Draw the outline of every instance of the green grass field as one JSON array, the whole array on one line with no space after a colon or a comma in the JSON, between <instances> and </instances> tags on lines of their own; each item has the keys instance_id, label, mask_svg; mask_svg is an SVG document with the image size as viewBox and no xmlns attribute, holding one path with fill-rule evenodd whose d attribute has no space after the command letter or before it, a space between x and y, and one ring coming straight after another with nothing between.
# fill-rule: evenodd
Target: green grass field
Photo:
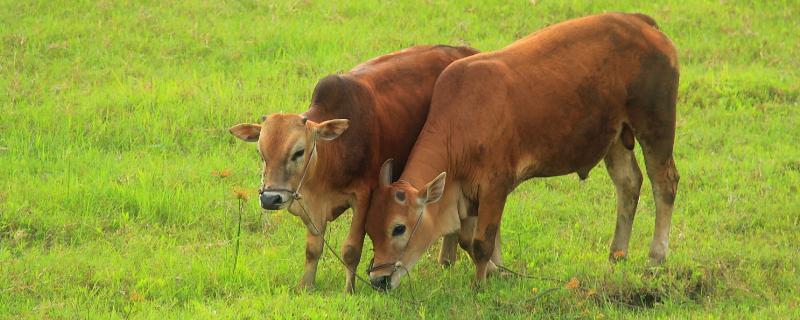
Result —
<instances>
[{"instance_id":1,"label":"green grass field","mask_svg":"<svg viewBox=\"0 0 800 320\"><path fill-rule=\"evenodd\" d=\"M794 1L667 1L658 3L626 1L352 1L147 1L0 1L0 318L362 318L366 319L425 318L800 318L800 147L800 4ZM355 296L343 295L344 269L328 251L322 258L315 291L294 292L303 269L305 231L300 221L286 212L263 213L255 200L244 203L239 267L233 272L235 233L239 205L233 191L244 188L254 196L260 173L255 147L238 141L226 131L232 124L256 121L262 113L304 111L316 81L329 73L343 72L366 59L416 44L469 45L484 51L497 49L541 27L575 17L610 11L635 11L650 14L678 47L682 66L675 161L682 176L673 222L670 257L662 268L648 269L645 262L655 218L649 182L644 183L628 261L613 265L606 260L615 222L614 188L601 163L582 184L575 175L528 181L513 193L507 206L503 228L505 265L539 279L492 278L480 292L470 289L474 268L462 251L456 265L445 270L436 263L434 247L390 297L359 284ZM348 228L349 213L330 225L328 240L338 249ZM359 273L372 255L368 240Z\"/></svg>"}]
</instances>

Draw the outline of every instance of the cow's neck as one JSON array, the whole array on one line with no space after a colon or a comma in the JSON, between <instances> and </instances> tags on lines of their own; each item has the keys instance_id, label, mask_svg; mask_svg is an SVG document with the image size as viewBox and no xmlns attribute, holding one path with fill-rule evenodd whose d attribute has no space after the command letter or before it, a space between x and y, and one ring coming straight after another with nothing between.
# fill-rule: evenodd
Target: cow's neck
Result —
<instances>
[{"instance_id":1,"label":"cow's neck","mask_svg":"<svg viewBox=\"0 0 800 320\"><path fill-rule=\"evenodd\" d=\"M321 187L334 190L340 190L349 186L354 178L360 176L364 166L369 162L369 147L371 134L369 125L372 121L372 113L367 110L353 110L349 108L341 108L332 112L312 106L305 114L310 120L317 122L334 119L350 119L349 128L339 137L332 141L317 140L317 156L312 173L316 184Z\"/></svg>"},{"instance_id":2,"label":"cow's neck","mask_svg":"<svg viewBox=\"0 0 800 320\"><path fill-rule=\"evenodd\" d=\"M400 179L406 181L419 189L432 180L442 172L447 172L449 181L452 176L453 172L449 172L450 168L449 162L448 145L448 130L432 129L433 125L426 123L410 155L407 163Z\"/></svg>"},{"instance_id":3,"label":"cow's neck","mask_svg":"<svg viewBox=\"0 0 800 320\"><path fill-rule=\"evenodd\" d=\"M352 179L342 172L340 168L336 165L342 157L338 154L339 150L332 144L317 144L313 161L309 166L301 188L299 192L301 196L305 210L297 203L290 208L291 213L302 217L306 214L310 215L315 225L319 225L322 221L335 219L346 207L351 201L350 196L341 185L349 185Z\"/></svg>"}]
</instances>

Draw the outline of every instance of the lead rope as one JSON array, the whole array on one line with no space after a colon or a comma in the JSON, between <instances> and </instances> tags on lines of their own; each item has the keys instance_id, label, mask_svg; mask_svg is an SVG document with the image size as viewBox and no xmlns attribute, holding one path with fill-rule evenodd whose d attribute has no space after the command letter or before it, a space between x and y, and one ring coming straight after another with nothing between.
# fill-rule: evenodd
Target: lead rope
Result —
<instances>
[{"instance_id":1,"label":"lead rope","mask_svg":"<svg viewBox=\"0 0 800 320\"><path fill-rule=\"evenodd\" d=\"M304 166L300 181L296 189L292 193L293 201L297 201L301 208L305 219L314 230L315 234L321 237L324 245L339 261L343 265L353 274L355 278L369 287L378 292L382 291L373 287L371 283L357 274L356 270L351 269L331 246L326 239L323 233L315 225L302 201L302 197L299 192L305 180L307 170L316 150L316 133L313 136L313 146L305 165ZM417 301L407 300L384 291L384 294L404 302L410 303L416 306L420 305ZM411 235L413 236L413 233L416 229L416 225ZM406 269L407 275L411 273Z\"/></svg>"},{"instance_id":2,"label":"lead rope","mask_svg":"<svg viewBox=\"0 0 800 320\"><path fill-rule=\"evenodd\" d=\"M554 278L531 276L532 275L523 274L515 271L504 266L495 264L495 266L499 269L509 273L517 277L538 280L556 282L560 282L562 281Z\"/></svg>"}]
</instances>

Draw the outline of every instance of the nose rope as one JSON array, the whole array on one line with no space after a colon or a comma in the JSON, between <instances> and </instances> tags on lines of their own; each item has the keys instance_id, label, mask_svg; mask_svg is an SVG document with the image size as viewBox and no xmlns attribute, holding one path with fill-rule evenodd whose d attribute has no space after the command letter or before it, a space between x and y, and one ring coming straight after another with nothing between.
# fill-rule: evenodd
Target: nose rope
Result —
<instances>
[{"instance_id":1,"label":"nose rope","mask_svg":"<svg viewBox=\"0 0 800 320\"><path fill-rule=\"evenodd\" d=\"M325 238L321 231L314 223L302 201L302 195L300 194L300 190L305 180L307 171L312 158L316 150L316 134L312 135L313 143L312 149L304 166L302 175L297 187L294 191L287 189L272 189L274 190L291 192L293 201L297 201L302 210L304 220L313 228L312 232L313 234L322 238L324 246L335 256L340 263L346 267L351 274L358 280L374 290L385 294L401 301L417 306L420 305L418 301L404 299L398 296L389 294L388 291L383 291L373 287L370 282L357 274L356 270L352 270L332 247ZM372 265L372 259L369 264ZM263 193L263 190L259 193Z\"/></svg>"}]
</instances>

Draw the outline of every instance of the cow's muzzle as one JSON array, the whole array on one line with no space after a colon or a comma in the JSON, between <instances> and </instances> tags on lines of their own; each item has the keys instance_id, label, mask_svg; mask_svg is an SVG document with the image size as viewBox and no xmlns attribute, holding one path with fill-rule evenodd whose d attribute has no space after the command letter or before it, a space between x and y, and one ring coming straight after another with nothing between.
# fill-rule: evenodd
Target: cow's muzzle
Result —
<instances>
[{"instance_id":1,"label":"cow's muzzle","mask_svg":"<svg viewBox=\"0 0 800 320\"><path fill-rule=\"evenodd\" d=\"M262 208L268 210L279 210L285 207L290 202L291 198L291 194L287 191L279 191L263 190L260 194L260 203Z\"/></svg>"},{"instance_id":2,"label":"cow's muzzle","mask_svg":"<svg viewBox=\"0 0 800 320\"><path fill-rule=\"evenodd\" d=\"M370 278L370 282L373 287L380 290L385 291L391 289L391 275L381 275L383 276L371 277Z\"/></svg>"},{"instance_id":3,"label":"cow's muzzle","mask_svg":"<svg viewBox=\"0 0 800 320\"><path fill-rule=\"evenodd\" d=\"M377 265L374 265L374 258L370 260L366 273L369 275L371 285L375 288L384 291L393 289L392 281L395 274L402 265L400 262L385 263ZM378 274L388 272L388 274Z\"/></svg>"}]
</instances>

